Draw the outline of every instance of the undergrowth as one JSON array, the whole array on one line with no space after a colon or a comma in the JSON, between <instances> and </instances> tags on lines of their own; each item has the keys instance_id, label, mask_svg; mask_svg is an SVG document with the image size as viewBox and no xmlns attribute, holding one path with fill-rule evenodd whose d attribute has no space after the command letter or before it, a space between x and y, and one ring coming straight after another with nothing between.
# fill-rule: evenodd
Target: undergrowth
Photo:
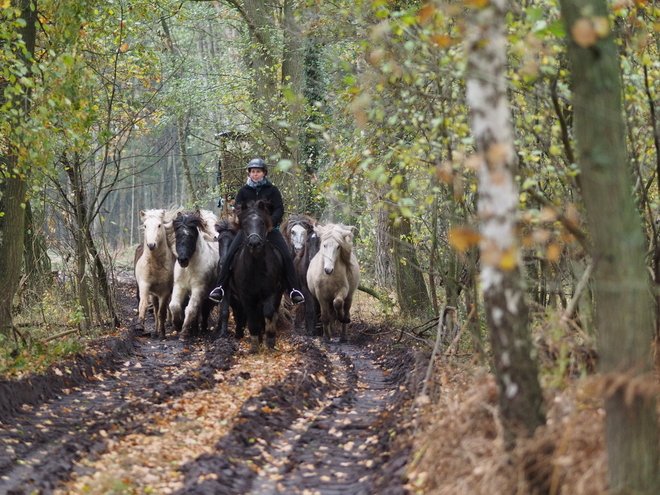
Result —
<instances>
[{"instance_id":1,"label":"undergrowth","mask_svg":"<svg viewBox=\"0 0 660 495\"><path fill-rule=\"evenodd\" d=\"M85 319L79 303L66 296L67 292L55 288L44 293L40 300L28 305L22 305L14 318L14 328L9 335L0 335L0 379L15 379L33 373L44 373L53 363L71 359L86 349L86 340L97 336L101 330L93 328L85 331Z\"/></svg>"}]
</instances>

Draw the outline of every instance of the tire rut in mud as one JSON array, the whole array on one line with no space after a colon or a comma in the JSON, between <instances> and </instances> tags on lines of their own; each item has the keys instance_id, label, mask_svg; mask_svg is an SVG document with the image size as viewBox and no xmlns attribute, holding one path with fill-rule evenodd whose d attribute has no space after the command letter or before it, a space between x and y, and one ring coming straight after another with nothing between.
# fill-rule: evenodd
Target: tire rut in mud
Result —
<instances>
[{"instance_id":1,"label":"tire rut in mud","mask_svg":"<svg viewBox=\"0 0 660 495\"><path fill-rule=\"evenodd\" d=\"M410 377L413 353L407 352L389 360L366 345L318 345L307 338L300 346L308 364L305 370L296 371L282 382L265 390L245 404L236 428L217 443L217 454L205 454L183 467L186 484L176 495L227 494L268 495L282 493L355 494L388 493L393 495L406 493L401 480L408 452L404 447L394 459L391 455L392 437L403 430L395 417L409 397L408 388L401 385ZM383 374L396 369L387 377Z\"/></svg>"},{"instance_id":2,"label":"tire rut in mud","mask_svg":"<svg viewBox=\"0 0 660 495\"><path fill-rule=\"evenodd\" d=\"M141 417L155 405L170 397L177 396L189 390L213 386L216 371L226 371L232 366L236 343L227 340L187 343L172 340L160 342L137 338L134 333L126 332L124 338L130 343L122 349L132 349L132 354L118 353L104 359L105 369L90 368L86 360L81 363L68 363L49 371L57 377L70 374L85 377L68 383L62 380L63 387L56 389L48 401L38 404L36 398L12 414L3 414L0 432L0 493L15 495L30 493L51 493L59 481L67 479L74 469L74 462L85 455L103 451L108 439L119 437L142 428ZM22 385L28 391L23 394L26 398L34 394L28 381ZM20 396L20 389L14 385L12 392Z\"/></svg>"},{"instance_id":3,"label":"tire rut in mud","mask_svg":"<svg viewBox=\"0 0 660 495\"><path fill-rule=\"evenodd\" d=\"M404 408L420 381L410 372L416 368L412 349L395 346L385 338L361 335L380 333L381 329L357 320L350 326L353 333L351 345L321 345L318 339L298 335L289 337L301 352L302 366L245 403L232 430L218 441L215 454L204 454L182 467L186 482L178 494L212 494L287 493L373 493L395 495L406 493L401 481L408 457ZM233 340L153 341L126 330L120 337L107 339L95 352L52 368L44 375L0 384L0 494L17 495L31 493L51 494L61 481L69 479L73 473L86 474L80 459L105 452L109 443L131 433L145 432L145 422L158 405L187 391L215 386L215 373L229 370L233 365L238 346ZM136 316L130 313L122 321L130 322ZM130 308L133 304L124 302L123 307Z\"/></svg>"}]
</instances>

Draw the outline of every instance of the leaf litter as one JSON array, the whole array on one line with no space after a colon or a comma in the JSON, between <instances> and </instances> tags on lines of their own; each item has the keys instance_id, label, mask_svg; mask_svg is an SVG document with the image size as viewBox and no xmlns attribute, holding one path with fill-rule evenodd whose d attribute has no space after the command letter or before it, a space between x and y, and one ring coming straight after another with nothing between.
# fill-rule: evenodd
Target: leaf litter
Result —
<instances>
[{"instance_id":1,"label":"leaf litter","mask_svg":"<svg viewBox=\"0 0 660 495\"><path fill-rule=\"evenodd\" d=\"M235 366L228 371L214 374L217 384L210 390L196 390L164 402L142 419L146 422L144 432L129 434L121 439L108 441L106 452L94 459L81 460L79 466L92 473L75 477L64 487L55 491L56 495L121 493L172 493L183 486L183 475L179 468L202 454L214 453L217 440L230 431L244 402L263 388L282 380L293 369L300 366L300 357L291 343L281 340L278 344L278 352L268 352L253 356L248 353L248 342L242 343ZM269 413L274 411L265 405L261 411ZM122 480L117 486L116 479Z\"/></svg>"}]
</instances>

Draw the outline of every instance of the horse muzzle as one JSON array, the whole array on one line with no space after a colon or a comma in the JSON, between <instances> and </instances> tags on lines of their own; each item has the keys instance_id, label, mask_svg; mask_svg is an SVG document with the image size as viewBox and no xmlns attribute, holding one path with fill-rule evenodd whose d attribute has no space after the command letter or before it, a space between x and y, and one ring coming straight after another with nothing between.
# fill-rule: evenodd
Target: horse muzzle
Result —
<instances>
[{"instance_id":1,"label":"horse muzzle","mask_svg":"<svg viewBox=\"0 0 660 495\"><path fill-rule=\"evenodd\" d=\"M184 268L188 266L190 261L189 258L178 258L179 265Z\"/></svg>"},{"instance_id":2,"label":"horse muzzle","mask_svg":"<svg viewBox=\"0 0 660 495\"><path fill-rule=\"evenodd\" d=\"M246 243L248 247L252 252L261 250L265 242L263 238L257 234L251 234L246 238Z\"/></svg>"},{"instance_id":3,"label":"horse muzzle","mask_svg":"<svg viewBox=\"0 0 660 495\"><path fill-rule=\"evenodd\" d=\"M156 248L156 243L147 243L147 247L148 247L150 251L154 251Z\"/></svg>"}]
</instances>

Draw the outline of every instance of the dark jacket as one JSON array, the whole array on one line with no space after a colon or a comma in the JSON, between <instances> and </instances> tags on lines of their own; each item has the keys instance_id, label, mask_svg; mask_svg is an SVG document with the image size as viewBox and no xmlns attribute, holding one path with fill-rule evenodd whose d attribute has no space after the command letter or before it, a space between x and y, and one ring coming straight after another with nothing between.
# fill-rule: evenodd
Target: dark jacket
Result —
<instances>
[{"instance_id":1,"label":"dark jacket","mask_svg":"<svg viewBox=\"0 0 660 495\"><path fill-rule=\"evenodd\" d=\"M235 198L234 207L237 211L243 204L247 204L253 201L262 200L269 202L269 209L274 228L282 222L284 211L283 201L279 189L274 185L268 182L256 189L247 185L247 184L240 188Z\"/></svg>"}]
</instances>

